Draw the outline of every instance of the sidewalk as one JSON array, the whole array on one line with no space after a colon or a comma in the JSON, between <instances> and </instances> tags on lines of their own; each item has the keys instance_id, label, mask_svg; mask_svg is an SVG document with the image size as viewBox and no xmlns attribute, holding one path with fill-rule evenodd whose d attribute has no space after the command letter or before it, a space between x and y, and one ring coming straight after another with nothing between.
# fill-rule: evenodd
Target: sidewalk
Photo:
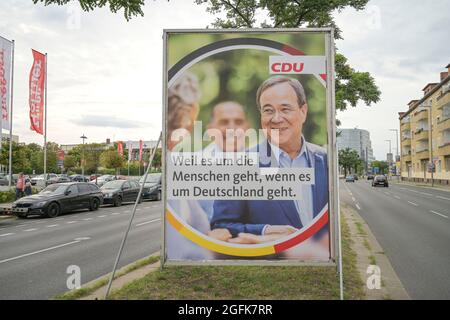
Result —
<instances>
[{"instance_id":1,"label":"sidewalk","mask_svg":"<svg viewBox=\"0 0 450 320\"><path fill-rule=\"evenodd\" d=\"M430 185L432 184L429 184L421 182L417 182L417 183L405 181L400 181L392 180L391 183L398 184L408 185L412 186L421 187L438 190L441 191L450 192L450 186L446 186L438 184L436 184L433 186Z\"/></svg>"},{"instance_id":2,"label":"sidewalk","mask_svg":"<svg viewBox=\"0 0 450 320\"><path fill-rule=\"evenodd\" d=\"M342 204L341 212L347 223L351 233L353 242L352 247L357 254L357 268L365 283L373 273L368 274L368 267L371 265L379 266L381 273L381 288L370 290L366 284L364 287L367 300L410 300L409 296L395 272L390 263L382 248L372 233L369 227L361 217L357 211L346 205Z\"/></svg>"}]
</instances>

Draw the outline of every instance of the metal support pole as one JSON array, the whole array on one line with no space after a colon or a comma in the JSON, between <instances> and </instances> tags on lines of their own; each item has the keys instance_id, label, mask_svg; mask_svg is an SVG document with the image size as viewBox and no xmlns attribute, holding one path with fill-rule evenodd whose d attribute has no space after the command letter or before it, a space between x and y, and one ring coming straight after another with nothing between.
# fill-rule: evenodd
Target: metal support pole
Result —
<instances>
[{"instance_id":1,"label":"metal support pole","mask_svg":"<svg viewBox=\"0 0 450 320\"><path fill-rule=\"evenodd\" d=\"M45 54L45 98L44 102L45 106L44 111L44 187L46 187L47 183L47 177L46 173L47 165L47 114L47 107L48 109L47 100L47 80L48 76L47 74L48 56L46 52Z\"/></svg>"},{"instance_id":2,"label":"metal support pole","mask_svg":"<svg viewBox=\"0 0 450 320\"><path fill-rule=\"evenodd\" d=\"M149 165L145 173L143 183L140 188L138 195L133 207L132 214L130 218L129 223L123 238L117 255L111 275L109 281L106 293L104 298L106 300L110 291L111 287L117 267L124 247L133 219L135 215L136 209L142 194L148 174L150 166ZM161 131L158 141L149 161L150 165L153 160L158 146L161 141L162 137L162 133Z\"/></svg>"}]
</instances>

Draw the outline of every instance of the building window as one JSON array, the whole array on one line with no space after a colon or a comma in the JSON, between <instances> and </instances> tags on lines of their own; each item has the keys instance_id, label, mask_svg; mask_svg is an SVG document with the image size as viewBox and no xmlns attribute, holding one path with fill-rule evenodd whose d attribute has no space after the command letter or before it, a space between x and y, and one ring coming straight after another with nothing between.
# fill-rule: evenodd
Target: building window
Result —
<instances>
[{"instance_id":1,"label":"building window","mask_svg":"<svg viewBox=\"0 0 450 320\"><path fill-rule=\"evenodd\" d=\"M450 156L446 156L444 162L445 160L445 168L446 172L450 172Z\"/></svg>"}]
</instances>

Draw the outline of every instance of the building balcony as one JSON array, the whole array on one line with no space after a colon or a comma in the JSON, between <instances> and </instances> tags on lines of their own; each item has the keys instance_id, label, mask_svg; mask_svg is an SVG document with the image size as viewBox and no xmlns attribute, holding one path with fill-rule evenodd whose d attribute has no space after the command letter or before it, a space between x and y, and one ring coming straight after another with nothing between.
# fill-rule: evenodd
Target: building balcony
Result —
<instances>
[{"instance_id":1,"label":"building balcony","mask_svg":"<svg viewBox=\"0 0 450 320\"><path fill-rule=\"evenodd\" d=\"M417 151L415 155L417 159L425 159L429 158L429 152L428 148L424 149L423 149L419 151Z\"/></svg>"},{"instance_id":2,"label":"building balcony","mask_svg":"<svg viewBox=\"0 0 450 320\"><path fill-rule=\"evenodd\" d=\"M411 122L409 121L405 122L401 122L401 131L405 130L409 130L411 126Z\"/></svg>"},{"instance_id":3,"label":"building balcony","mask_svg":"<svg viewBox=\"0 0 450 320\"><path fill-rule=\"evenodd\" d=\"M437 155L440 156L449 156L450 154L450 141L439 146L437 151Z\"/></svg>"},{"instance_id":4,"label":"building balcony","mask_svg":"<svg viewBox=\"0 0 450 320\"><path fill-rule=\"evenodd\" d=\"M403 154L401 157L401 162L411 162L411 153L406 153L408 154Z\"/></svg>"},{"instance_id":5,"label":"building balcony","mask_svg":"<svg viewBox=\"0 0 450 320\"><path fill-rule=\"evenodd\" d=\"M428 110L421 110L414 114L414 121L417 121L415 122L422 120L428 120Z\"/></svg>"},{"instance_id":6,"label":"building balcony","mask_svg":"<svg viewBox=\"0 0 450 320\"><path fill-rule=\"evenodd\" d=\"M437 129L439 132L450 129L450 115L449 117L441 119L437 124Z\"/></svg>"},{"instance_id":7,"label":"building balcony","mask_svg":"<svg viewBox=\"0 0 450 320\"><path fill-rule=\"evenodd\" d=\"M419 129L417 129L414 133L414 139L418 141L421 140L428 140L429 136L429 133L427 129L421 128Z\"/></svg>"},{"instance_id":8,"label":"building balcony","mask_svg":"<svg viewBox=\"0 0 450 320\"><path fill-rule=\"evenodd\" d=\"M404 146L410 146L411 144L411 138L402 138L401 145Z\"/></svg>"}]
</instances>

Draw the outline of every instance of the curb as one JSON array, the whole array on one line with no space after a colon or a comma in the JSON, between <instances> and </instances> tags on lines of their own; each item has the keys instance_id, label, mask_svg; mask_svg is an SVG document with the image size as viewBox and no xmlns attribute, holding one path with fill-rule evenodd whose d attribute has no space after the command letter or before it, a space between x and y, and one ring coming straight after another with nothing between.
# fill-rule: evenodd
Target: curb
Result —
<instances>
[{"instance_id":1,"label":"curb","mask_svg":"<svg viewBox=\"0 0 450 320\"><path fill-rule=\"evenodd\" d=\"M120 289L129 283L135 280L139 279L143 277L149 273L160 269L160 261L157 262L140 267L134 270L124 274L114 279L111 286L110 295L115 291ZM80 298L76 300L104 300L105 295L108 285L106 284L87 296ZM126 269L133 265L137 262L144 259L154 256L160 256L160 251L154 253L149 256L139 260L131 263L117 270L115 274L119 274L126 271ZM91 281L82 286L83 289L90 286L97 282L106 278L109 280L110 273L105 275Z\"/></svg>"},{"instance_id":2,"label":"curb","mask_svg":"<svg viewBox=\"0 0 450 320\"><path fill-rule=\"evenodd\" d=\"M369 227L361 217L357 211L342 203L342 209L341 211L344 215L351 233L353 241L351 245L357 256L357 268L365 285L368 278L374 273L368 273L368 267L374 264L380 268L381 272L381 289L369 289L367 285L364 286L367 300L409 300L411 299L394 270L389 261L382 248L372 233Z\"/></svg>"},{"instance_id":3,"label":"curb","mask_svg":"<svg viewBox=\"0 0 450 320\"><path fill-rule=\"evenodd\" d=\"M406 182L402 181L398 182L397 181L395 182L391 182L398 185L407 185L411 186L424 188L441 191L448 192L450 193L450 188L445 186L436 186L432 187L431 185L425 184Z\"/></svg>"}]
</instances>

